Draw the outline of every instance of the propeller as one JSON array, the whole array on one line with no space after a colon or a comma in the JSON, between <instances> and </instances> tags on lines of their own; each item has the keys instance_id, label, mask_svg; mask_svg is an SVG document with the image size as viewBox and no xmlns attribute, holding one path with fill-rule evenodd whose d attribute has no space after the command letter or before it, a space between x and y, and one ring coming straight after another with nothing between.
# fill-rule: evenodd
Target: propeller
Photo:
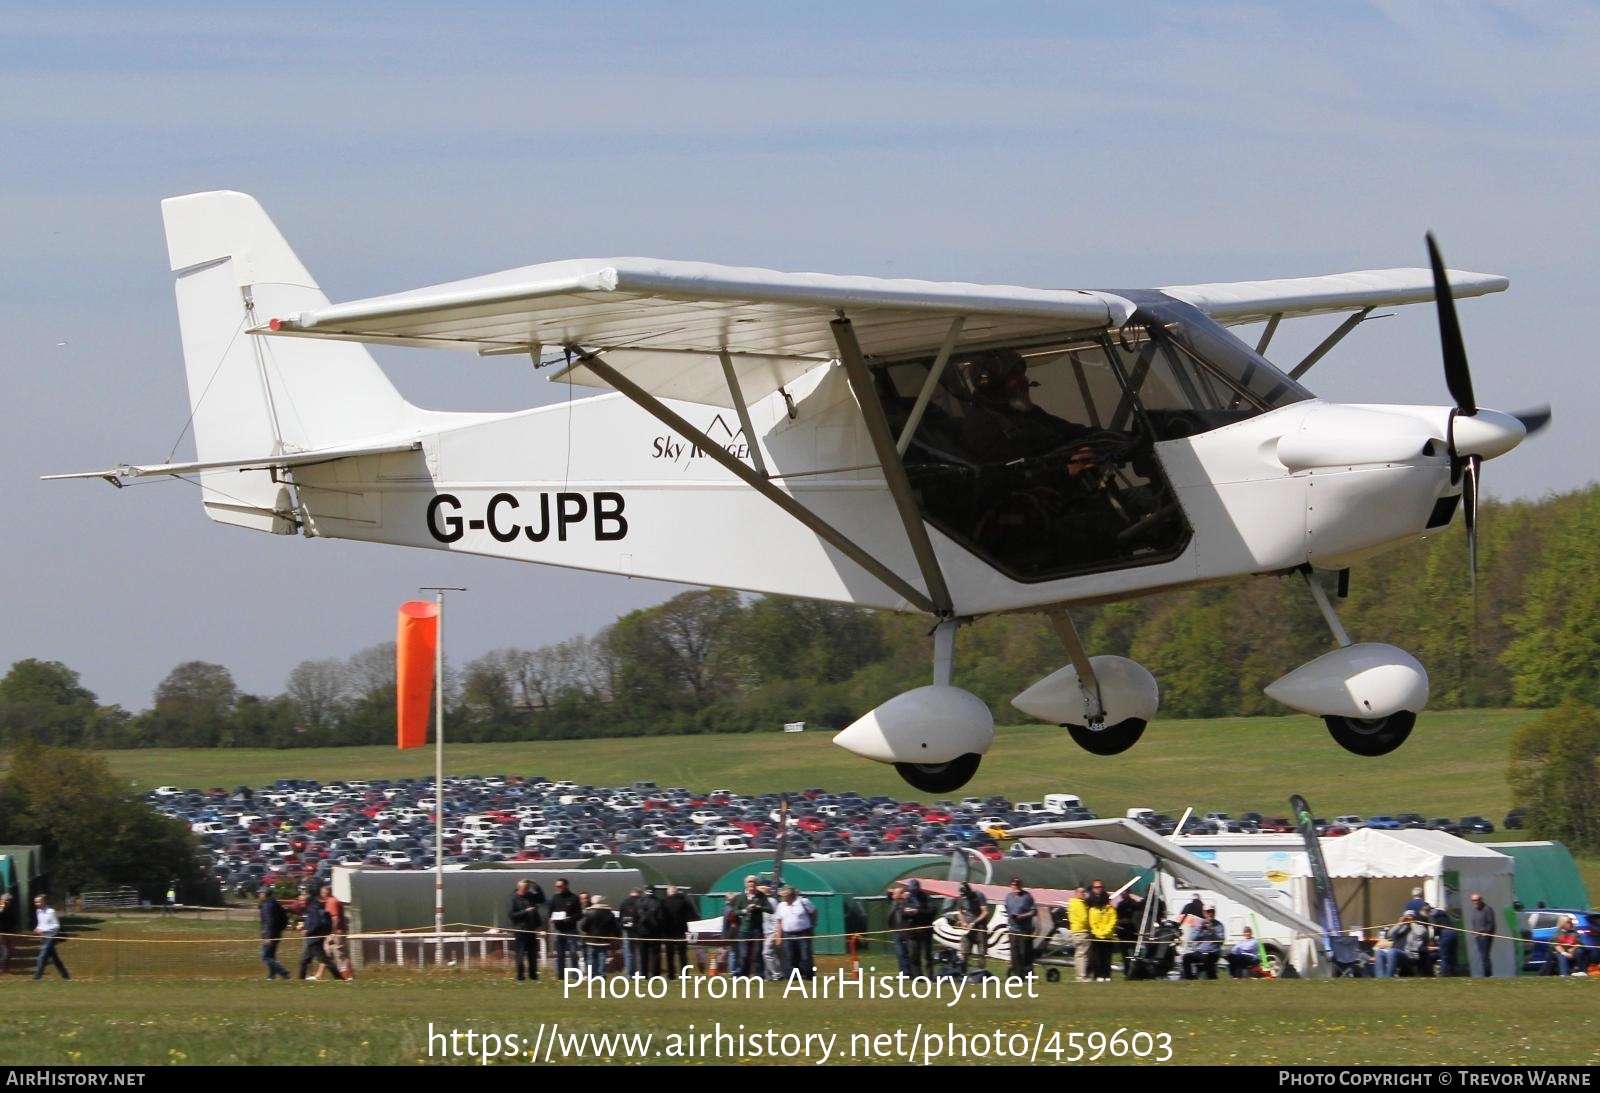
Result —
<instances>
[{"instance_id":1,"label":"propeller","mask_svg":"<svg viewBox=\"0 0 1600 1093\"><path fill-rule=\"evenodd\" d=\"M1480 410L1476 402L1468 361L1446 270L1434 236L1430 231L1426 237L1434 285L1446 385L1456 405L1449 418L1447 442L1452 463L1452 482L1462 482L1462 497L1475 616L1477 553L1477 517L1482 459L1507 452L1524 438L1543 429L1552 418L1549 405L1509 414L1491 410Z\"/></svg>"}]
</instances>

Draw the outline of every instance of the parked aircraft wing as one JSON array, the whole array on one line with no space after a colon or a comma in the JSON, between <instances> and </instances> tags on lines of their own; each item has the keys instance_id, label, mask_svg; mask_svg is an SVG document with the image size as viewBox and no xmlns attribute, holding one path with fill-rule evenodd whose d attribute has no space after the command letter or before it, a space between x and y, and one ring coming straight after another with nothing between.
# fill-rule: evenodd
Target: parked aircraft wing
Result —
<instances>
[{"instance_id":1,"label":"parked aircraft wing","mask_svg":"<svg viewBox=\"0 0 1600 1093\"><path fill-rule=\"evenodd\" d=\"M1202 888L1226 895L1262 917L1279 923L1302 937L1319 937L1322 929L1318 923L1259 895L1254 891L1240 885L1216 866L1201 859L1188 850L1134 822L1123 818L1103 819L1042 824L1012 829L1012 835L1030 846L1056 853L1067 852L1071 841L1091 840L1103 843L1114 843L1130 849L1144 851L1159 861L1159 867L1187 886Z\"/></svg>"}]
</instances>

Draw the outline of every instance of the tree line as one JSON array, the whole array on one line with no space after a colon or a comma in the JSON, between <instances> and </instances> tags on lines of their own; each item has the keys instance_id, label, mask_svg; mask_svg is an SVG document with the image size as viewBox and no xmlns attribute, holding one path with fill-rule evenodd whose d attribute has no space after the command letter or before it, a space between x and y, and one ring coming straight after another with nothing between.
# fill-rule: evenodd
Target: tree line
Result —
<instances>
[{"instance_id":1,"label":"tree line","mask_svg":"<svg viewBox=\"0 0 1600 1093\"><path fill-rule=\"evenodd\" d=\"M536 648L496 650L447 669L446 712L452 739L478 741L769 731L790 720L837 728L903 690L931 681L931 639L926 619L823 603L710 590L686 592L656 607L628 613L598 633ZM1535 502L1485 503L1480 518L1479 567L1474 591L1460 521L1445 534L1380 556L1353 569L1340 612L1353 639L1389 642L1415 653L1430 671L1434 708L1600 704L1600 486ZM0 681L0 747L32 741L106 749L149 747L298 747L385 743L394 739L394 645L384 643L344 659L310 660L297 665L277 696L241 694L225 666L195 661L179 665L157 686L150 708L138 713L100 704L71 668L57 662L21 660ZM1074 610L1089 650L1127 655L1150 668L1161 687L1163 717L1198 717L1285 713L1261 692L1270 681L1334 646L1300 575L1291 573ZM1048 622L1037 614L992 617L960 629L954 682L980 695L1003 724L1022 720L1008 700L1067 660Z\"/></svg>"},{"instance_id":2,"label":"tree line","mask_svg":"<svg viewBox=\"0 0 1600 1093\"><path fill-rule=\"evenodd\" d=\"M221 898L217 883L207 872L188 824L165 817L115 779L104 757L25 741L9 754L9 769L0 778L0 845L40 845L48 890L58 896L100 887L132 886L147 900L158 902L170 885L182 902L216 905Z\"/></svg>"}]
</instances>

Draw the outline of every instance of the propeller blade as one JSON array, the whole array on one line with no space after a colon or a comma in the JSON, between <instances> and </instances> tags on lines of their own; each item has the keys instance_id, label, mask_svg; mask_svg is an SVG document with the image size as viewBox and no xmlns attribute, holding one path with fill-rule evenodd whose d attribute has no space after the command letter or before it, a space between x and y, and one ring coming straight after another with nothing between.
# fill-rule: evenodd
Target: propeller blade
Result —
<instances>
[{"instance_id":1,"label":"propeller blade","mask_svg":"<svg viewBox=\"0 0 1600 1093\"><path fill-rule=\"evenodd\" d=\"M1473 604L1473 616L1475 621L1476 613L1477 530L1477 512L1479 497L1479 476L1482 460L1478 455L1471 455L1465 458L1465 475L1463 483L1463 499L1465 526L1469 553L1469 570Z\"/></svg>"},{"instance_id":2,"label":"propeller blade","mask_svg":"<svg viewBox=\"0 0 1600 1093\"><path fill-rule=\"evenodd\" d=\"M1445 267L1432 232L1426 236L1433 276L1442 351L1447 387L1460 412L1468 416L1475 414L1477 409L1468 362Z\"/></svg>"},{"instance_id":3,"label":"propeller blade","mask_svg":"<svg viewBox=\"0 0 1600 1093\"><path fill-rule=\"evenodd\" d=\"M1527 435L1531 436L1545 428L1551 422L1552 416L1550 405L1546 404L1541 406L1525 410L1515 412L1511 415L1521 422L1526 430Z\"/></svg>"}]
</instances>

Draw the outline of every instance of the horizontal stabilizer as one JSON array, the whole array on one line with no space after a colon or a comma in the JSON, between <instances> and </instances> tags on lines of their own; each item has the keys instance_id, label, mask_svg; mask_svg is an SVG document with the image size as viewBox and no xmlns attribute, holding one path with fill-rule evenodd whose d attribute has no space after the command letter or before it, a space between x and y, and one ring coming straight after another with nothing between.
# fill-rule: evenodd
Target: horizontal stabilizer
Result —
<instances>
[{"instance_id":1,"label":"horizontal stabilizer","mask_svg":"<svg viewBox=\"0 0 1600 1093\"><path fill-rule=\"evenodd\" d=\"M410 440L380 445L331 447L312 451L263 456L258 458L147 465L125 465L101 471L79 472L40 476L44 480L103 478L120 487L123 480L143 477L176 476L205 472L234 470L239 472L314 465L352 457L391 454L420 450L421 441Z\"/></svg>"}]
</instances>

